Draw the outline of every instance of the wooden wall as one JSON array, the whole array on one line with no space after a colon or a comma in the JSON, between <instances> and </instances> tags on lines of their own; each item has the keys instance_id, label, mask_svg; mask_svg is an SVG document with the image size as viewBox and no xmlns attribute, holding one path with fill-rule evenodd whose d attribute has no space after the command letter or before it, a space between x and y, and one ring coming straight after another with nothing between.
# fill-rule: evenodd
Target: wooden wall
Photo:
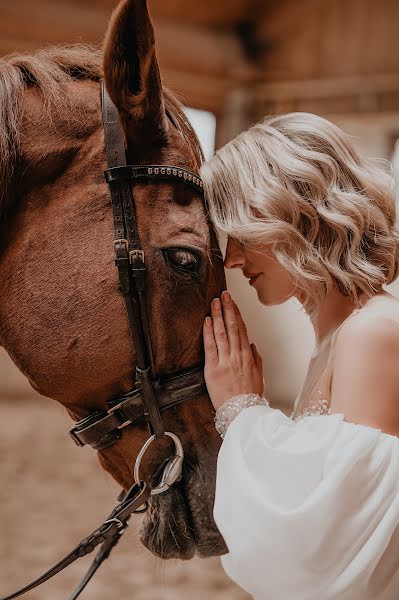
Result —
<instances>
[{"instance_id":1,"label":"wooden wall","mask_svg":"<svg viewBox=\"0 0 399 600\"><path fill-rule=\"evenodd\" d=\"M255 36L262 48L262 55L258 63L263 67L263 78L274 81L282 81L302 79L319 79L356 76L369 76L378 73L397 73L399 69L398 39L399 3L395 0L303 0L296 2L289 0L281 0L267 4L256 26Z\"/></svg>"},{"instance_id":2,"label":"wooden wall","mask_svg":"<svg viewBox=\"0 0 399 600\"><path fill-rule=\"evenodd\" d=\"M222 113L226 96L230 91L253 77L253 69L246 57L239 39L233 31L233 23L243 18L249 4L248 0L230 0L227 20L221 9L222 3L172 0L168 2L160 0L149 0L149 6L154 19L157 47L161 69L165 83L180 93L187 104L212 111L219 115ZM29 51L47 44L64 44L74 42L101 44L112 9L118 4L115 0L84 0L74 2L70 0L14 0L0 3L0 54L18 51Z\"/></svg>"},{"instance_id":3,"label":"wooden wall","mask_svg":"<svg viewBox=\"0 0 399 600\"><path fill-rule=\"evenodd\" d=\"M395 112L399 106L399 49L397 27L399 20L399 2L393 0L268 0L147 0L155 22L158 52L165 83L181 93L187 104L212 111L224 119L224 139L261 113L285 110L311 110L322 113ZM0 2L0 53L34 49L47 43L60 44L79 41L100 44L112 9L117 3L113 0L15 0Z\"/></svg>"},{"instance_id":4,"label":"wooden wall","mask_svg":"<svg viewBox=\"0 0 399 600\"><path fill-rule=\"evenodd\" d=\"M254 115L289 110L304 110L326 114L381 113L399 110L399 46L397 28L399 20L399 3L395 0L303 0L296 2L289 0L282 0L266 4L256 26L255 36L259 45L258 67L260 72L259 83L256 87Z\"/></svg>"}]
</instances>

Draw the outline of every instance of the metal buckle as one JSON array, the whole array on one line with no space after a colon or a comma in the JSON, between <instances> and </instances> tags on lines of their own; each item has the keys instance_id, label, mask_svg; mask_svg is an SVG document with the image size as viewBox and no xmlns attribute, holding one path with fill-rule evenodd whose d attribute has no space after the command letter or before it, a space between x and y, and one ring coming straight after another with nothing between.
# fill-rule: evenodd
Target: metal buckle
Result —
<instances>
[{"instance_id":1,"label":"metal buckle","mask_svg":"<svg viewBox=\"0 0 399 600\"><path fill-rule=\"evenodd\" d=\"M82 447L85 445L85 444L81 442L81 440L77 437L76 433L76 429L75 427L68 431L70 436L77 446Z\"/></svg>"},{"instance_id":2,"label":"metal buckle","mask_svg":"<svg viewBox=\"0 0 399 600\"><path fill-rule=\"evenodd\" d=\"M123 522L120 519L116 518L112 518L103 522L102 527L103 528L107 525L112 525L110 524L114 523L118 526L117 527L119 534L122 534L124 530L125 526Z\"/></svg>"},{"instance_id":3,"label":"metal buckle","mask_svg":"<svg viewBox=\"0 0 399 600\"><path fill-rule=\"evenodd\" d=\"M117 239L113 241L113 246L116 257L118 253L117 246L118 245L124 246L123 250L124 249L127 254L128 250L128 242L126 239L122 238L121 239Z\"/></svg>"},{"instance_id":4,"label":"metal buckle","mask_svg":"<svg viewBox=\"0 0 399 600\"><path fill-rule=\"evenodd\" d=\"M145 260L145 255L143 250L139 249L134 249L129 252L129 260L132 265L134 260L134 259L138 257L139 257L142 263L144 264Z\"/></svg>"},{"instance_id":5,"label":"metal buckle","mask_svg":"<svg viewBox=\"0 0 399 600\"><path fill-rule=\"evenodd\" d=\"M108 409L107 414L111 414L123 407L123 405L127 402L126 398L116 405ZM117 426L117 429L122 429L127 426L131 424L132 422L131 420L127 420Z\"/></svg>"}]
</instances>

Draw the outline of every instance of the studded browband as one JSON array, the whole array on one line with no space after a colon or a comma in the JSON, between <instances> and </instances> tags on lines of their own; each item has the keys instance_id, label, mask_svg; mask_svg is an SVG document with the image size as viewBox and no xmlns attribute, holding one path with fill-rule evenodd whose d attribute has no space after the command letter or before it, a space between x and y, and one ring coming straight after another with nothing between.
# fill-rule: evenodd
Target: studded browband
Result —
<instances>
[{"instance_id":1,"label":"studded browband","mask_svg":"<svg viewBox=\"0 0 399 600\"><path fill-rule=\"evenodd\" d=\"M105 180L109 183L125 179L131 180L134 179L170 179L183 181L194 188L202 194L203 192L203 183L200 177L184 169L166 165L146 165L142 166L132 165L127 165L110 168L105 171Z\"/></svg>"}]
</instances>

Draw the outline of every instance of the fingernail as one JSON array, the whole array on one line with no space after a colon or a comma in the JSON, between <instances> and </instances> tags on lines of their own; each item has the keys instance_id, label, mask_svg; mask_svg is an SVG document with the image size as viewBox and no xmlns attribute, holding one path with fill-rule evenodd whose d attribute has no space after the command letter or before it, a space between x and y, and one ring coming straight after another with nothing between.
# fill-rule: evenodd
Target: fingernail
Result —
<instances>
[{"instance_id":1,"label":"fingernail","mask_svg":"<svg viewBox=\"0 0 399 600\"><path fill-rule=\"evenodd\" d=\"M226 290L222 292L222 296L225 301L229 301L231 300L231 296L229 292Z\"/></svg>"},{"instance_id":2,"label":"fingernail","mask_svg":"<svg viewBox=\"0 0 399 600\"><path fill-rule=\"evenodd\" d=\"M213 301L213 304L214 308L219 309L221 305L220 302L219 298L215 298Z\"/></svg>"},{"instance_id":3,"label":"fingernail","mask_svg":"<svg viewBox=\"0 0 399 600\"><path fill-rule=\"evenodd\" d=\"M206 317L205 320L206 327L207 326L211 326L212 322L212 319L210 317Z\"/></svg>"}]
</instances>

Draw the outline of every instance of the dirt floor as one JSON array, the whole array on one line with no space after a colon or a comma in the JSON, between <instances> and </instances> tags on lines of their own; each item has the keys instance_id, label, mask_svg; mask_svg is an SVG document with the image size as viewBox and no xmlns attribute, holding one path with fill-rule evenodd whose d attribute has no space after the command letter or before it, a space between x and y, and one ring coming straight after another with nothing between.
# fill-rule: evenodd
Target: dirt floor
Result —
<instances>
[{"instance_id":1,"label":"dirt floor","mask_svg":"<svg viewBox=\"0 0 399 600\"><path fill-rule=\"evenodd\" d=\"M60 406L40 398L13 401L1 399L0 416L0 597L15 590L39 575L66 554L101 522L113 506L119 489L107 474L100 468L94 450L76 448L66 435L71 422ZM103 566L82 596L82 600L187 600L248 600L248 596L228 580L221 567L218 559L164 562L153 557L137 540L138 517L112 556ZM83 574L93 555L79 561L38 589L23 596L28 600L65 600Z\"/></svg>"}]
</instances>

